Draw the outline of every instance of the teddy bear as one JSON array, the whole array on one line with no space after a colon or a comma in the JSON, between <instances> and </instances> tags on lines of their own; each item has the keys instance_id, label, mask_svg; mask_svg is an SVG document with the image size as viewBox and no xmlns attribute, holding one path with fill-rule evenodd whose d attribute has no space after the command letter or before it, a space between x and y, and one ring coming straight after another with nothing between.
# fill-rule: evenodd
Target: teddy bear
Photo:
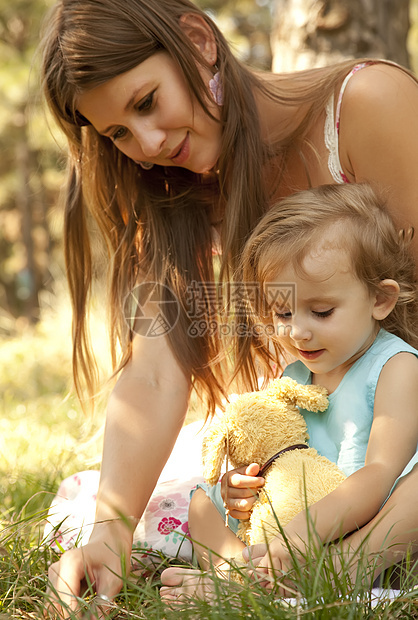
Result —
<instances>
[{"instance_id":1,"label":"teddy bear","mask_svg":"<svg viewBox=\"0 0 418 620\"><path fill-rule=\"evenodd\" d=\"M307 444L308 436L306 423L298 408L299 407L315 412L323 412L329 407L326 388L315 385L302 385L290 378L286 377L273 380L266 389L240 395L228 404L223 415L209 426L202 443L203 471L207 483L211 486L218 482L223 462L226 456L229 468L237 468L256 462L261 469L258 475L265 478L265 485L259 492L249 519L240 521L238 536L248 545L270 542L279 532L278 522L283 527L294 517L308 506L316 502L336 488L345 478L344 473L333 463Z\"/></svg>"}]
</instances>

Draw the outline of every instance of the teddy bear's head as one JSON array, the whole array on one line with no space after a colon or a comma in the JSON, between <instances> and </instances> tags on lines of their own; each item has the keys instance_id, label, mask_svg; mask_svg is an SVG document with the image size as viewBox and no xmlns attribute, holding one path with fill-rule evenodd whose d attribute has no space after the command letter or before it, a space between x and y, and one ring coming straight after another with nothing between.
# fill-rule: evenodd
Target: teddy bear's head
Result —
<instances>
[{"instance_id":1,"label":"teddy bear's head","mask_svg":"<svg viewBox=\"0 0 418 620\"><path fill-rule=\"evenodd\" d=\"M289 378L282 378L274 381L264 390L242 394L228 405L221 420L211 425L203 440L203 459L205 480L212 486L219 480L222 464L227 454L231 467L236 468L255 462L262 466L271 457L281 450L290 446L306 442L308 438L306 424L297 407L301 407L313 411L324 411L328 405L326 390L320 386L302 385Z\"/></svg>"}]
</instances>

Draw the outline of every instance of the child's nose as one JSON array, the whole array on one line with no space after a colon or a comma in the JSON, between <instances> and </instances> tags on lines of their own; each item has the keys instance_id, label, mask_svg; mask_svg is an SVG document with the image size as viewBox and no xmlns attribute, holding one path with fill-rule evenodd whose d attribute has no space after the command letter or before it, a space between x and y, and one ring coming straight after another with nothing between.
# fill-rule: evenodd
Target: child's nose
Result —
<instances>
[{"instance_id":1,"label":"child's nose","mask_svg":"<svg viewBox=\"0 0 418 620\"><path fill-rule=\"evenodd\" d=\"M309 341L312 337L312 333L306 323L298 321L295 321L291 327L290 334L291 338L295 341Z\"/></svg>"}]
</instances>

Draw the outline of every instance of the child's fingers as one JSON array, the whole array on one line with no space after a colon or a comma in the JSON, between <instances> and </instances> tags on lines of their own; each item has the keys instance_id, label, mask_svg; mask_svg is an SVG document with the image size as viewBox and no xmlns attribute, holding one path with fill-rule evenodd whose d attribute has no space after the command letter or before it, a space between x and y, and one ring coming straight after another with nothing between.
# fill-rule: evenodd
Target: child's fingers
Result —
<instances>
[{"instance_id":1,"label":"child's fingers","mask_svg":"<svg viewBox=\"0 0 418 620\"><path fill-rule=\"evenodd\" d=\"M225 505L228 508L230 516L240 519L248 519L253 505L257 498L257 492L263 486L265 482L264 478L258 477L255 475L247 475L246 472L251 471L255 474L259 472L259 466L255 463L248 466L233 470L224 475L221 482L221 495Z\"/></svg>"},{"instance_id":2,"label":"child's fingers","mask_svg":"<svg viewBox=\"0 0 418 620\"><path fill-rule=\"evenodd\" d=\"M262 587L268 590L272 590L275 584L275 581L270 571L266 567L262 567L253 565L248 569L248 574L251 579L256 582Z\"/></svg>"},{"instance_id":3,"label":"child's fingers","mask_svg":"<svg viewBox=\"0 0 418 620\"><path fill-rule=\"evenodd\" d=\"M224 502L229 510L230 517L241 519L249 519L253 505L258 496L255 490L229 490L232 491L228 493L227 501ZM241 496L245 493L245 497Z\"/></svg>"},{"instance_id":4,"label":"child's fingers","mask_svg":"<svg viewBox=\"0 0 418 620\"><path fill-rule=\"evenodd\" d=\"M228 497L233 500L240 499L246 499L250 498L254 500L258 497L258 488L242 488L228 487Z\"/></svg>"},{"instance_id":5,"label":"child's fingers","mask_svg":"<svg viewBox=\"0 0 418 620\"><path fill-rule=\"evenodd\" d=\"M273 589L276 582L275 575L277 576L282 573L282 568L280 560L276 559L272 564L267 545L259 543L245 548L242 553L243 560L248 563L249 573L250 577L259 583L263 587L269 590Z\"/></svg>"},{"instance_id":6,"label":"child's fingers","mask_svg":"<svg viewBox=\"0 0 418 620\"><path fill-rule=\"evenodd\" d=\"M46 594L46 603L45 618L68 618L72 612L76 612L79 608L79 599L82 582L85 576L85 570L82 562L72 561L75 555L74 552L70 551L62 555L60 561L51 565L48 572L48 578L49 582Z\"/></svg>"},{"instance_id":7,"label":"child's fingers","mask_svg":"<svg viewBox=\"0 0 418 620\"><path fill-rule=\"evenodd\" d=\"M246 547L242 552L242 555L245 562L249 563L255 566L257 566L261 560L265 557L268 549L267 545L263 543L260 543Z\"/></svg>"},{"instance_id":8,"label":"child's fingers","mask_svg":"<svg viewBox=\"0 0 418 620\"><path fill-rule=\"evenodd\" d=\"M233 488L242 490L249 489L258 490L264 486L265 482L264 478L258 477L252 477L238 474L234 474L229 477L229 489Z\"/></svg>"},{"instance_id":9,"label":"child's fingers","mask_svg":"<svg viewBox=\"0 0 418 620\"><path fill-rule=\"evenodd\" d=\"M258 497L258 488L250 489L237 489L233 487L224 488L222 495L225 506L229 509L229 512L232 517L240 519L248 519L254 503Z\"/></svg>"},{"instance_id":10,"label":"child's fingers","mask_svg":"<svg viewBox=\"0 0 418 620\"><path fill-rule=\"evenodd\" d=\"M277 560L277 558L271 557L270 554L266 554L255 568L255 573L261 577L266 576L265 579L271 584L275 581L275 577L278 578L282 573L282 569L280 561Z\"/></svg>"},{"instance_id":11,"label":"child's fingers","mask_svg":"<svg viewBox=\"0 0 418 620\"><path fill-rule=\"evenodd\" d=\"M228 514L233 518L241 520L246 520L250 518L251 514L251 510L252 506L250 506L247 510L243 504L236 507L234 507L233 503L229 502L226 506L228 509Z\"/></svg>"},{"instance_id":12,"label":"child's fingers","mask_svg":"<svg viewBox=\"0 0 418 620\"><path fill-rule=\"evenodd\" d=\"M238 471L240 470L234 470L225 474L224 475L221 480L221 495L224 501L230 493L233 493L234 489L256 489L256 490L264 484L264 479L255 477L246 476ZM245 467L241 469L245 472Z\"/></svg>"},{"instance_id":13,"label":"child's fingers","mask_svg":"<svg viewBox=\"0 0 418 620\"><path fill-rule=\"evenodd\" d=\"M290 570L290 565L286 558L282 557L276 556L270 552L266 544L255 544L244 549L242 553L243 560L248 563L249 571L250 576L258 582L263 587L270 589L274 588L280 596L294 596L294 584L287 585L285 578L286 574Z\"/></svg>"},{"instance_id":14,"label":"child's fingers","mask_svg":"<svg viewBox=\"0 0 418 620\"><path fill-rule=\"evenodd\" d=\"M260 466L256 463L252 463L247 466L246 467L244 473L247 476L257 476L260 470Z\"/></svg>"},{"instance_id":15,"label":"child's fingers","mask_svg":"<svg viewBox=\"0 0 418 620\"><path fill-rule=\"evenodd\" d=\"M242 489L247 488L259 488L263 486L265 482L264 478L255 476L246 475L245 473L248 468L242 468L235 470L233 470L224 475L222 479L222 486L228 485L230 487L238 488Z\"/></svg>"}]
</instances>

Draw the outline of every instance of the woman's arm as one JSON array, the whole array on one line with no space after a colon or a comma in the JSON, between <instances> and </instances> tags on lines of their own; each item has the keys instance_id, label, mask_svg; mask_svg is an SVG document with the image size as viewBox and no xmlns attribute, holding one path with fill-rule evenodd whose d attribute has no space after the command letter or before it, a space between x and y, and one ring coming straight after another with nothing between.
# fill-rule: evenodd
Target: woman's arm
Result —
<instances>
[{"instance_id":1,"label":"woman's arm","mask_svg":"<svg viewBox=\"0 0 418 620\"><path fill-rule=\"evenodd\" d=\"M182 426L187 409L190 388L190 384L180 368L165 338L148 338L135 336L132 359L123 371L112 393L108 404L100 485L97 500L96 522L89 543L84 547L66 552L59 561L51 567L49 574L52 586L48 594L54 599L54 589L73 611L77 608L76 596L80 596L81 584L87 574L99 595L114 596L120 588L121 561L129 569L133 533L137 521L141 516ZM126 520L120 519L121 514L130 518ZM57 609L61 610L59 603L53 603Z\"/></svg>"},{"instance_id":2,"label":"woman's arm","mask_svg":"<svg viewBox=\"0 0 418 620\"><path fill-rule=\"evenodd\" d=\"M172 353L165 338L147 338L136 336L133 345L133 353L132 360L124 370L111 395L108 405L98 501L97 520L106 519L118 513L140 517L154 488L162 469L170 454L183 423L187 408L190 386Z\"/></svg>"},{"instance_id":3,"label":"woman's arm","mask_svg":"<svg viewBox=\"0 0 418 620\"><path fill-rule=\"evenodd\" d=\"M367 452L365 466L350 476L334 491L309 508L309 520L313 525L315 532L323 542L331 541L363 526L375 516L391 489L394 482L416 451L418 440L418 359L411 354L400 353L387 362L381 373L376 391L374 417ZM288 550L281 537L277 537L270 545L269 552L261 561L259 566L263 571L282 570L290 565ZM309 536L309 526L305 512L298 514L284 529L287 539L302 550L315 536Z\"/></svg>"},{"instance_id":4,"label":"woman's arm","mask_svg":"<svg viewBox=\"0 0 418 620\"><path fill-rule=\"evenodd\" d=\"M418 168L418 83L410 76L396 67L384 64L375 64L359 71L349 80L342 101L340 121L340 162L350 181L355 182L368 182L378 190L383 190L387 196L389 208L398 226L405 229L413 226L416 232L413 247L416 260L418 265L418 176L415 172Z\"/></svg>"}]
</instances>

